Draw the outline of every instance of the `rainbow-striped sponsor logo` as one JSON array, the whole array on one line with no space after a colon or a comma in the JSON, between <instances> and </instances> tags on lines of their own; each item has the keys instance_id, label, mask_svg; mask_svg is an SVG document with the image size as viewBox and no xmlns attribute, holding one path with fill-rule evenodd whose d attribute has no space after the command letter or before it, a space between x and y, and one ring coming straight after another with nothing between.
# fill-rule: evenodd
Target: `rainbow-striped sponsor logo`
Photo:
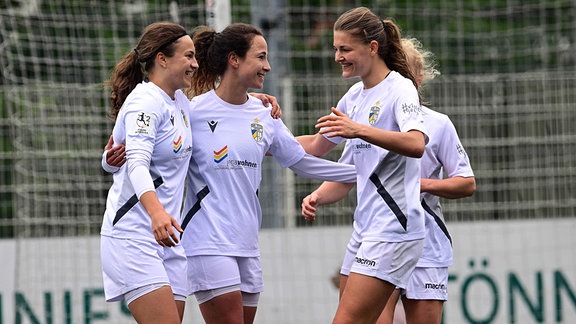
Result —
<instances>
[{"instance_id":1,"label":"rainbow-striped sponsor logo","mask_svg":"<svg viewBox=\"0 0 576 324\"><path fill-rule=\"evenodd\" d=\"M176 141L173 141L173 152L175 153L179 153L181 150L183 146L183 140L181 134Z\"/></svg>"},{"instance_id":2,"label":"rainbow-striped sponsor logo","mask_svg":"<svg viewBox=\"0 0 576 324\"><path fill-rule=\"evenodd\" d=\"M218 151L213 151L214 155L214 162L218 164L228 157L228 147L227 145Z\"/></svg>"}]
</instances>

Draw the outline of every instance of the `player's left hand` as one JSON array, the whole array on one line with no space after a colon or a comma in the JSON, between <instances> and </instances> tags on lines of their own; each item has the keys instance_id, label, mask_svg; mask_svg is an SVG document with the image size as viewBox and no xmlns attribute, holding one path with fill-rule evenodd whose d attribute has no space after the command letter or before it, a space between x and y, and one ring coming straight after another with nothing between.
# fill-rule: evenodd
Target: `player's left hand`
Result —
<instances>
[{"instance_id":1,"label":"player's left hand","mask_svg":"<svg viewBox=\"0 0 576 324\"><path fill-rule=\"evenodd\" d=\"M264 106L269 107L267 106L272 106L271 116L275 119L281 118L282 114L282 111L280 106L276 98L276 97L267 94L257 93L251 93L249 94L261 100Z\"/></svg>"}]
</instances>

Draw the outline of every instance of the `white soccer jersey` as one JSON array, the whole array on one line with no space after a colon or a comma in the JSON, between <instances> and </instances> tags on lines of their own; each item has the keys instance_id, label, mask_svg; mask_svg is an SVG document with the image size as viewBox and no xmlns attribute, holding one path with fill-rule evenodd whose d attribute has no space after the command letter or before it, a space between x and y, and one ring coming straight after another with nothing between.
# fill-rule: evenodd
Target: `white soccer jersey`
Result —
<instances>
[{"instance_id":1,"label":"white soccer jersey","mask_svg":"<svg viewBox=\"0 0 576 324\"><path fill-rule=\"evenodd\" d=\"M101 234L121 238L129 238L148 239L155 242L151 226L151 218L139 201L128 174L131 167L138 164L149 166L149 175L154 184L159 201L170 215L180 221L184 184L192 149L192 135L189 123L188 110L189 100L180 90L176 91L174 101L164 91L150 81L138 85L128 96L119 113L113 130L114 144L126 143L127 165L113 174L114 182L108 194Z\"/></svg>"},{"instance_id":2,"label":"white soccer jersey","mask_svg":"<svg viewBox=\"0 0 576 324\"><path fill-rule=\"evenodd\" d=\"M220 99L213 90L192 99L190 112L191 126L194 132L193 147L193 155L190 165L183 218L184 235L182 241L188 255L224 255L248 257L259 256L258 234L261 224L261 210L258 195L261 178L263 158L268 150L283 167L288 167L301 160L305 152L281 120L275 120L270 115L270 108L264 107L259 99L250 96L246 103L241 105L232 105Z\"/></svg>"},{"instance_id":3,"label":"white soccer jersey","mask_svg":"<svg viewBox=\"0 0 576 324\"><path fill-rule=\"evenodd\" d=\"M419 201L420 185L420 159L407 157L384 149L358 138L354 138L347 141L344 155L339 162L354 164L357 172L357 205L354 215L354 227L364 241L380 241L397 242L424 238L424 217L422 207ZM352 86L339 102L337 108L356 122L391 131L405 132L411 130L418 130L426 134L417 91L410 80L403 77L393 70L381 83L369 89L363 89L363 83L359 82ZM337 144L345 140L341 137L327 138Z\"/></svg>"},{"instance_id":4,"label":"white soccer jersey","mask_svg":"<svg viewBox=\"0 0 576 324\"><path fill-rule=\"evenodd\" d=\"M445 172L447 177L459 176L464 177L474 177L469 159L461 143L456 130L453 124L447 115L432 110L426 107L422 107L424 120L430 139L421 162L422 172L422 178L442 179ZM440 197L427 193L421 193L421 202L426 214L426 238L422 256L418 263L417 267L446 267L452 265L453 255L451 238L446 227L440 203Z\"/></svg>"}]
</instances>

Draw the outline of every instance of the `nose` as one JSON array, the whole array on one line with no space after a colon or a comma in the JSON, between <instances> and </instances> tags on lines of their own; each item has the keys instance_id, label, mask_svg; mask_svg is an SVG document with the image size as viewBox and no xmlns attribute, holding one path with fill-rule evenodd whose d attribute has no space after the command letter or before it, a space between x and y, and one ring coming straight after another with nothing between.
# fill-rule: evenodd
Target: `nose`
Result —
<instances>
[{"instance_id":1,"label":"nose","mask_svg":"<svg viewBox=\"0 0 576 324\"><path fill-rule=\"evenodd\" d=\"M270 72L271 71L271 67L269 63L269 61L266 61L263 67L263 68L266 72Z\"/></svg>"},{"instance_id":2,"label":"nose","mask_svg":"<svg viewBox=\"0 0 576 324\"><path fill-rule=\"evenodd\" d=\"M194 57L191 62L191 67L195 70L199 68L199 65L195 57Z\"/></svg>"},{"instance_id":3,"label":"nose","mask_svg":"<svg viewBox=\"0 0 576 324\"><path fill-rule=\"evenodd\" d=\"M341 56L337 50L334 55L334 60L337 62L339 62L343 60L344 59L342 55Z\"/></svg>"}]
</instances>

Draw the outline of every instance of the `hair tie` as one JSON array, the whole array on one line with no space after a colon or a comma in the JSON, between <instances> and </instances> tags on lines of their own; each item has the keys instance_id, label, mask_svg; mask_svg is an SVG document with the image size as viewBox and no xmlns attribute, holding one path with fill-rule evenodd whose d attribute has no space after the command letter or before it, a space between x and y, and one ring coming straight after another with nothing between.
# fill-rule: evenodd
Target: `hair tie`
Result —
<instances>
[{"instance_id":1,"label":"hair tie","mask_svg":"<svg viewBox=\"0 0 576 324\"><path fill-rule=\"evenodd\" d=\"M133 49L137 57L137 60L140 61L140 55L137 49L135 48Z\"/></svg>"},{"instance_id":2,"label":"hair tie","mask_svg":"<svg viewBox=\"0 0 576 324\"><path fill-rule=\"evenodd\" d=\"M182 37L188 35L187 31L182 33L170 39L159 47L156 53L161 52L167 47L169 46L177 40Z\"/></svg>"}]
</instances>

